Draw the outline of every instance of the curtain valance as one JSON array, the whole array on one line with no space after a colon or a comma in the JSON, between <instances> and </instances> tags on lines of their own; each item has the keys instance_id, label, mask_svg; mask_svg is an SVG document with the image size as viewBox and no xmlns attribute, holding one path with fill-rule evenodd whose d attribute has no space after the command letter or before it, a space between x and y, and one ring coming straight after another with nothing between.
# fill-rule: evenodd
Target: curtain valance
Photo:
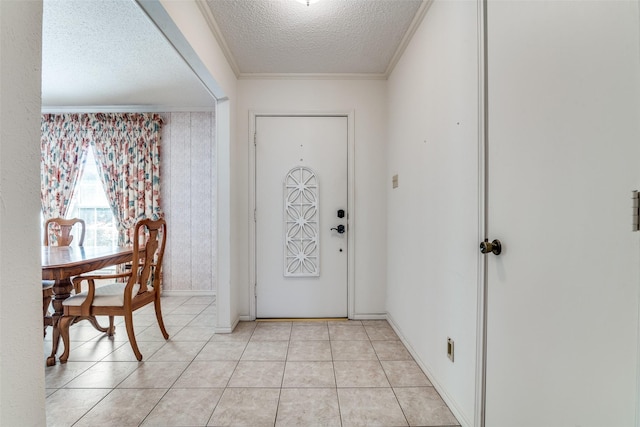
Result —
<instances>
[{"instance_id":1,"label":"curtain valance","mask_svg":"<svg viewBox=\"0 0 640 427\"><path fill-rule=\"evenodd\" d=\"M118 227L120 244L131 244L132 235L130 231L138 220L145 218L156 219L163 216L160 204L160 144L162 119L159 114L145 113L89 113L85 114L46 114L42 116L41 146L42 150L41 173L41 195L43 212L46 218L66 215L77 182L81 175L85 152L90 144L94 147L100 175Z\"/></svg>"}]
</instances>

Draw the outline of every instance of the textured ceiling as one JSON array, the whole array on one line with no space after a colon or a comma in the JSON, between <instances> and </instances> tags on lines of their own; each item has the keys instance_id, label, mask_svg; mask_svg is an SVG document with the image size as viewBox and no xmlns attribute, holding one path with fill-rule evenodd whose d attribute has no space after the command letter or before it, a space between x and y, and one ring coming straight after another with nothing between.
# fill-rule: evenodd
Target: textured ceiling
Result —
<instances>
[{"instance_id":1,"label":"textured ceiling","mask_svg":"<svg viewBox=\"0 0 640 427\"><path fill-rule=\"evenodd\" d=\"M44 0L43 28L42 100L43 110L139 110L156 111L210 109L215 101L197 77L134 0ZM321 0L309 6L290 0L196 0L223 48L238 77L257 75L344 75L386 77L424 14L428 1L418 0Z\"/></svg>"},{"instance_id":2,"label":"textured ceiling","mask_svg":"<svg viewBox=\"0 0 640 427\"><path fill-rule=\"evenodd\" d=\"M42 102L43 108L56 107L115 106L152 106L156 110L168 105L172 109L210 108L214 104L214 100L184 61L134 1L129 0L45 0L43 8L43 37Z\"/></svg>"},{"instance_id":3,"label":"textured ceiling","mask_svg":"<svg viewBox=\"0 0 640 427\"><path fill-rule=\"evenodd\" d=\"M214 26L228 48L228 54L238 74L287 74L291 73L334 74L386 74L392 66L396 52L404 47L402 41L411 29L414 19L424 8L422 0L322 0L308 6L295 0L206 0Z\"/></svg>"}]
</instances>

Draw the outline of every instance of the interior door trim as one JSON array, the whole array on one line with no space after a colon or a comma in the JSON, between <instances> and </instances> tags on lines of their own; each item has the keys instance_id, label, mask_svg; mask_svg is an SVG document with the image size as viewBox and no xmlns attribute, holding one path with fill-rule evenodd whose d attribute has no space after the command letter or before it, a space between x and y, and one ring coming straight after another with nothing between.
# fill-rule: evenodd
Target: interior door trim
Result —
<instances>
[{"instance_id":1,"label":"interior door trim","mask_svg":"<svg viewBox=\"0 0 640 427\"><path fill-rule=\"evenodd\" d=\"M487 218L488 194L488 142L489 138L488 133L489 128L488 117L488 69L487 46L487 0L477 0L477 22L478 62L478 197L478 237L477 242L482 242L488 234ZM488 287L487 266L488 258L478 251L477 309L476 328L476 362L474 426L479 427L485 427L486 401L486 381L487 305Z\"/></svg>"},{"instance_id":2,"label":"interior door trim","mask_svg":"<svg viewBox=\"0 0 640 427\"><path fill-rule=\"evenodd\" d=\"M249 201L248 205L249 235L249 281L248 285L249 315L247 320L256 320L256 229L255 215L256 203L256 147L254 143L254 136L256 132L256 118L261 117L343 117L347 118L347 217L347 237L348 241L347 258L347 302L348 318L353 319L357 314L355 310L355 239L356 233L354 221L356 217L355 198L355 152L354 111L307 111L303 110L297 111L261 111L249 110L249 133L248 137L249 153Z\"/></svg>"}]
</instances>

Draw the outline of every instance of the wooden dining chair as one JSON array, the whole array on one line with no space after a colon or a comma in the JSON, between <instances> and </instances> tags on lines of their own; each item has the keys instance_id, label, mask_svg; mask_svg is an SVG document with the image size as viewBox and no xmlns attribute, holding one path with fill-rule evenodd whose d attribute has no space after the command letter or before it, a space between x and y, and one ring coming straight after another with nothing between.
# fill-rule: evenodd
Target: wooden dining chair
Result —
<instances>
[{"instance_id":1,"label":"wooden dining chair","mask_svg":"<svg viewBox=\"0 0 640 427\"><path fill-rule=\"evenodd\" d=\"M50 218L45 222L44 233L44 245L70 246L72 241L74 240L74 235L71 234L74 227L80 231L80 237L76 241L77 246L82 246L84 241L86 226L84 220L77 218L66 219L62 218Z\"/></svg>"},{"instance_id":2,"label":"wooden dining chair","mask_svg":"<svg viewBox=\"0 0 640 427\"><path fill-rule=\"evenodd\" d=\"M105 315L109 317L109 325L106 332L109 337L115 334L114 316L123 316L128 337L133 351L138 361L143 360L135 336L133 321L133 311L152 303L154 304L157 322L165 339L169 338L162 319L160 294L162 263L164 254L167 232L166 222L162 219L157 220L145 219L136 223L133 245L132 269L124 273L111 275L83 275L73 278L74 287L81 282L87 281L88 290L72 296L63 302L63 314L59 323L65 349L60 358L60 363L66 363L70 352L69 331L70 325L89 316ZM95 280L115 280L110 284L99 287L95 287ZM126 282L114 282L124 278Z\"/></svg>"},{"instance_id":3,"label":"wooden dining chair","mask_svg":"<svg viewBox=\"0 0 640 427\"><path fill-rule=\"evenodd\" d=\"M84 241L86 226L84 220L77 218L68 219L60 218L51 218L46 221L44 225L44 246L52 245L59 246L69 246L75 237L71 232L78 231L79 237L76 241L77 246L82 246ZM53 287L56 281L50 280L42 280L43 306L43 336L46 336L46 328L53 325L53 321L49 309L53 294Z\"/></svg>"}]
</instances>

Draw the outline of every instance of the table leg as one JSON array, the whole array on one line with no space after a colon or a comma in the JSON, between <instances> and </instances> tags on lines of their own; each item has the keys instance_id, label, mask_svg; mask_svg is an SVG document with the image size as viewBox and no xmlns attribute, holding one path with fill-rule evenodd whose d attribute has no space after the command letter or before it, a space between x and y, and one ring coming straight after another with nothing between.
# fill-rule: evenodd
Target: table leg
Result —
<instances>
[{"instance_id":1,"label":"table leg","mask_svg":"<svg viewBox=\"0 0 640 427\"><path fill-rule=\"evenodd\" d=\"M46 365L49 366L54 366L56 363L55 359L60 339L59 321L63 313L63 301L69 297L72 289L72 285L70 280L68 277L67 279L57 280L53 288L54 295L53 297L52 304L55 312L52 315L52 327L53 331L52 338L52 350L51 355L47 358Z\"/></svg>"}]
</instances>

